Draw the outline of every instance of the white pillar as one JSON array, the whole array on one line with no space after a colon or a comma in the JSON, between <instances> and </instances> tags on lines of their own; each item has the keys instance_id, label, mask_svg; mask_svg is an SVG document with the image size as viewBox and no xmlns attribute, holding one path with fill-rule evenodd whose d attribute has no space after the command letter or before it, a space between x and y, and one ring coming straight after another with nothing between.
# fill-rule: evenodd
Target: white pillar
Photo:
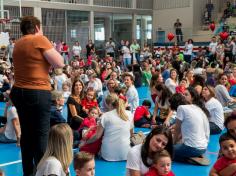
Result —
<instances>
[{"instance_id":1,"label":"white pillar","mask_svg":"<svg viewBox=\"0 0 236 176\"><path fill-rule=\"evenodd\" d=\"M4 17L4 11L3 0L0 0L1 2L0 7L1 5L1 19L5 18Z\"/></svg>"},{"instance_id":2,"label":"white pillar","mask_svg":"<svg viewBox=\"0 0 236 176\"><path fill-rule=\"evenodd\" d=\"M137 5L137 1L135 0L131 0L131 4L132 2L131 7L134 9L136 9Z\"/></svg>"},{"instance_id":3,"label":"white pillar","mask_svg":"<svg viewBox=\"0 0 236 176\"><path fill-rule=\"evenodd\" d=\"M95 37L94 34L95 36L94 31L94 11L90 11L89 22L89 30L90 28L89 33L89 39L90 39L94 42L95 41Z\"/></svg>"},{"instance_id":4,"label":"white pillar","mask_svg":"<svg viewBox=\"0 0 236 176\"><path fill-rule=\"evenodd\" d=\"M42 25L42 12L40 7L34 7L34 16L38 18L40 20L41 24L40 28L42 29L40 30L43 30Z\"/></svg>"},{"instance_id":5,"label":"white pillar","mask_svg":"<svg viewBox=\"0 0 236 176\"><path fill-rule=\"evenodd\" d=\"M134 14L132 16L132 39L136 39L137 27L136 29L137 21L137 16L138 15Z\"/></svg>"},{"instance_id":6,"label":"white pillar","mask_svg":"<svg viewBox=\"0 0 236 176\"><path fill-rule=\"evenodd\" d=\"M94 1L93 0L89 0L88 3L89 5L93 5Z\"/></svg>"},{"instance_id":7,"label":"white pillar","mask_svg":"<svg viewBox=\"0 0 236 176\"><path fill-rule=\"evenodd\" d=\"M20 18L22 17L22 7L21 0L19 0L19 6Z\"/></svg>"}]
</instances>

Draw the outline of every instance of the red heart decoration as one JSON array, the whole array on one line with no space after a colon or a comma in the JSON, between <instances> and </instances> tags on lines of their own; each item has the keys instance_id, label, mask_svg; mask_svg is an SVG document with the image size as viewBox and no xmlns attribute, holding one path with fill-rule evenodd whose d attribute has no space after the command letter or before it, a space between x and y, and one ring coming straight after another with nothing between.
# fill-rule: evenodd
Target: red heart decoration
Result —
<instances>
[{"instance_id":1,"label":"red heart decoration","mask_svg":"<svg viewBox=\"0 0 236 176\"><path fill-rule=\"evenodd\" d=\"M222 40L226 40L228 38L229 34L226 32L222 32L221 31L220 36Z\"/></svg>"},{"instance_id":2,"label":"red heart decoration","mask_svg":"<svg viewBox=\"0 0 236 176\"><path fill-rule=\"evenodd\" d=\"M209 27L213 33L214 29L215 31L215 25L216 24L212 23L209 25Z\"/></svg>"},{"instance_id":3,"label":"red heart decoration","mask_svg":"<svg viewBox=\"0 0 236 176\"><path fill-rule=\"evenodd\" d=\"M172 39L176 36L172 33L170 31L167 35L167 37L169 41L174 40Z\"/></svg>"}]
</instances>

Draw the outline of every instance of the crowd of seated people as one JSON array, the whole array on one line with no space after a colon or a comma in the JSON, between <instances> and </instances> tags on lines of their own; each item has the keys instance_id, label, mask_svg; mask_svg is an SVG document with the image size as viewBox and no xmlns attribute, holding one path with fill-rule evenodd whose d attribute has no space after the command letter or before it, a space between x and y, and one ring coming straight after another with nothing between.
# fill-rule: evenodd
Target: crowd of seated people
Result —
<instances>
[{"instance_id":1,"label":"crowd of seated people","mask_svg":"<svg viewBox=\"0 0 236 176\"><path fill-rule=\"evenodd\" d=\"M121 41L119 56L112 55L108 52L104 59L96 56L94 44L90 40L86 48L86 57L84 57L77 41L71 51L65 43L58 45L52 42L53 46L63 55L66 66L62 69L50 69L50 79L52 94L50 125L51 129L48 142L48 147L44 156L37 167L39 176L51 162L56 165L55 170L64 174L68 174L68 167L72 161L72 153L63 153L68 156L66 163L61 155L51 157L52 150L64 150L69 151L72 147L81 149L81 154L76 155L74 159L79 161L75 165L76 175L83 175L83 167L90 167L92 173L94 169L94 159L90 154L97 155L107 161L127 161L127 174L131 176L155 174L164 174L159 167L160 162L165 159L166 164L171 165L171 159L180 162L196 163L200 165L209 165L209 160L204 157L211 135L221 133L225 126L229 132L226 137L221 137L220 144L222 148L226 141L230 141L235 139L233 122L225 120L224 114L232 113L236 106L236 70L235 59L236 53L235 38L231 36L223 42L219 36L214 36L207 50L200 50L193 54L193 40L189 38L182 52L178 45L172 48L165 48L154 52L146 43L144 48L140 47L135 39L129 46L129 41ZM5 126L0 129L0 143L15 142L19 145L20 135L20 130L17 113L11 101L7 96L14 81L12 68L1 67L0 78L3 85L8 84L5 90L0 90L7 102L5 113L7 120ZM131 147L130 142L135 127L153 128L146 137L144 142ZM142 105L139 105L139 95L137 89L143 86L149 89L151 100L144 100ZM65 132L71 140L63 139L57 142L58 148L50 148L51 142L55 141L55 136L62 138ZM210 172L226 175L230 172L228 166L220 172L216 166ZM169 167L165 174L173 175ZM234 121L235 113L228 118ZM153 103L154 111L150 110ZM114 43L113 50L117 47ZM229 135L233 136L232 140Z\"/></svg>"}]
</instances>

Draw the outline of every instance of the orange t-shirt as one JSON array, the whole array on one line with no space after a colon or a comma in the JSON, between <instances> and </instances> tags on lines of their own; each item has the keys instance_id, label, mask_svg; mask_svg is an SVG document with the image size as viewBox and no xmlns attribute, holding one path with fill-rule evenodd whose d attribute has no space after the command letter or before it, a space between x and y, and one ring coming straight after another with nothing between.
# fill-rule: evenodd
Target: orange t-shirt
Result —
<instances>
[{"instance_id":1,"label":"orange t-shirt","mask_svg":"<svg viewBox=\"0 0 236 176\"><path fill-rule=\"evenodd\" d=\"M42 90L51 90L51 88L49 78L49 71L50 65L46 59L43 55L43 52L47 51L53 47L50 42L45 36L37 35L25 35L16 42L14 47L13 56L14 71L15 81L14 86L17 87L29 89Z\"/></svg>"}]
</instances>

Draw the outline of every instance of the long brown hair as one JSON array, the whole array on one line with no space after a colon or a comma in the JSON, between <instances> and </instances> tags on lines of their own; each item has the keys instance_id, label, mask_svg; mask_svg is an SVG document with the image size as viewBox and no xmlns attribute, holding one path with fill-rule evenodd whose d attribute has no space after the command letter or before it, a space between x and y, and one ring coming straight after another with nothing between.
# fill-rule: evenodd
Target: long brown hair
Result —
<instances>
[{"instance_id":1,"label":"long brown hair","mask_svg":"<svg viewBox=\"0 0 236 176\"><path fill-rule=\"evenodd\" d=\"M168 140L167 144L165 148L169 153L172 159L173 155L173 143L171 131L167 128L161 125L153 129L147 136L144 143L141 148L141 157L143 162L146 167L150 167L152 165L148 163L149 153L149 149L150 141L154 136L159 135L165 135Z\"/></svg>"},{"instance_id":2,"label":"long brown hair","mask_svg":"<svg viewBox=\"0 0 236 176\"><path fill-rule=\"evenodd\" d=\"M73 96L75 96L75 84L78 82L80 82L82 86L82 89L80 93L80 99L84 98L84 85L82 80L77 78L76 78L73 83L72 85L71 94Z\"/></svg>"}]
</instances>

